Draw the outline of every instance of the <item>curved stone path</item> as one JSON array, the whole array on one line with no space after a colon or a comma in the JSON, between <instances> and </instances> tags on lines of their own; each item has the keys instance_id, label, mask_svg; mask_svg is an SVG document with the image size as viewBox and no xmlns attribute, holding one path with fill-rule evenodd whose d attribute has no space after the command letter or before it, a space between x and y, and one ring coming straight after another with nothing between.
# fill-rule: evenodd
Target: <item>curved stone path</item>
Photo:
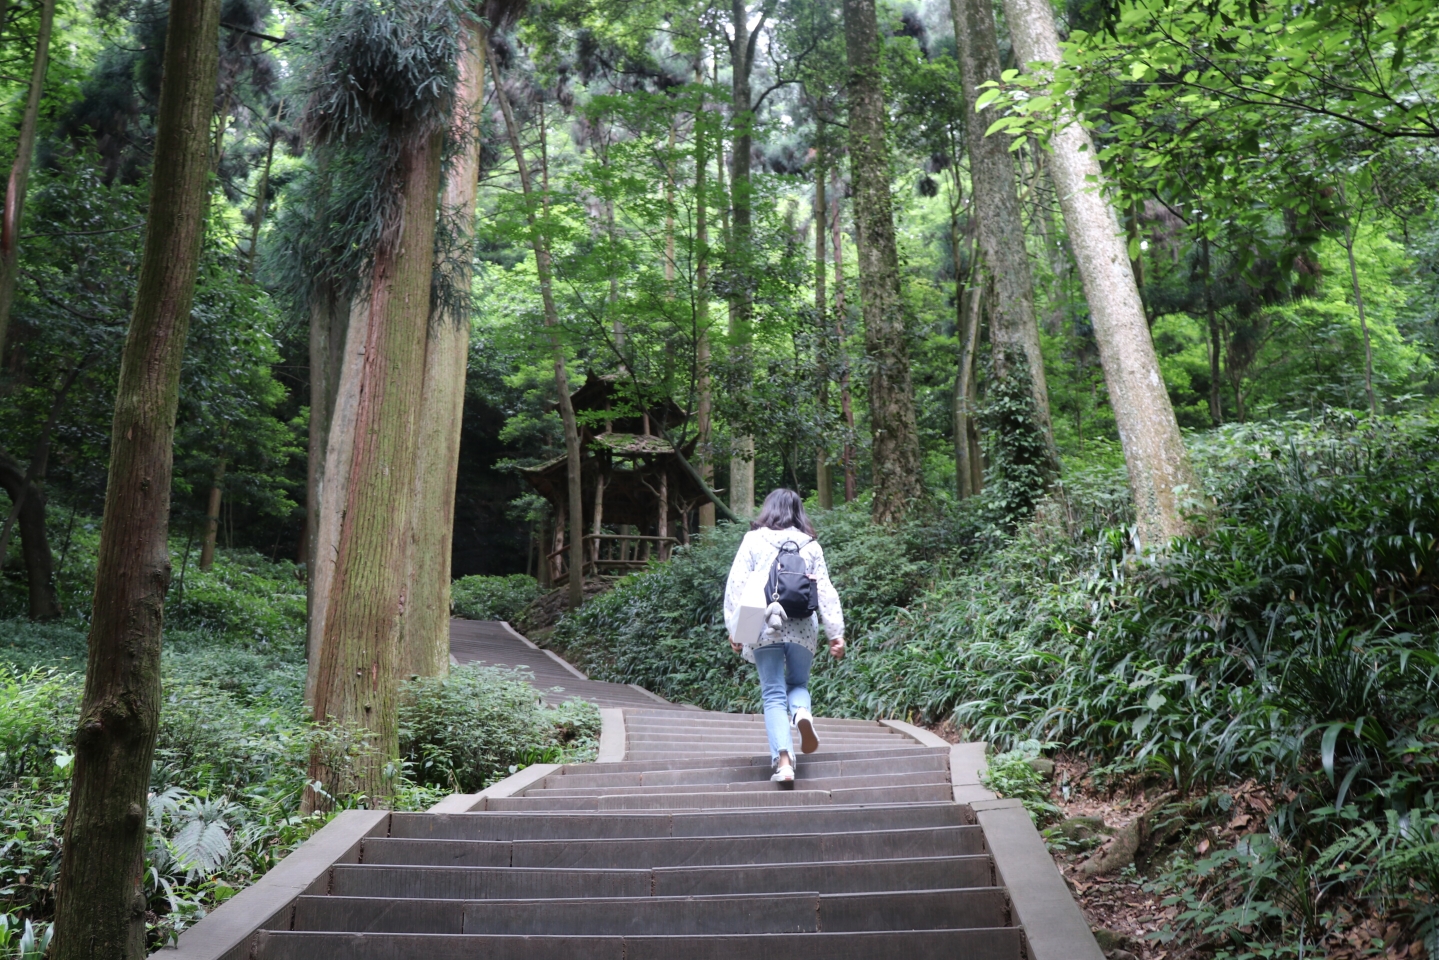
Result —
<instances>
[{"instance_id":1,"label":"curved stone path","mask_svg":"<svg viewBox=\"0 0 1439 960\"><path fill-rule=\"evenodd\" d=\"M1016 801L997 799L980 784L984 745L952 744L901 722L820 719L821 749L799 760L792 790L772 783L762 718L686 709L635 687L593 681L500 623L453 622L453 660L526 669L549 701L581 697L600 705L603 724L598 758L592 764L533 765L477 794L451 796L426 813L344 812L267 875L182 936L179 949L156 955L186 960L511 960L861 960L1102 960L1103 956L1027 815Z\"/></svg>"}]
</instances>

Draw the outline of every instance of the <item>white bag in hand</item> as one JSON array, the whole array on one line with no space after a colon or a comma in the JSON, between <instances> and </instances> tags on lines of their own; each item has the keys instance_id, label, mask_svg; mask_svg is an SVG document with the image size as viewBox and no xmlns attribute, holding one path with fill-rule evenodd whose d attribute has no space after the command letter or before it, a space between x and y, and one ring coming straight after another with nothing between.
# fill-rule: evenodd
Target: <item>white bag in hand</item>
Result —
<instances>
[{"instance_id":1,"label":"white bag in hand","mask_svg":"<svg viewBox=\"0 0 1439 960\"><path fill-rule=\"evenodd\" d=\"M735 641L747 646L755 646L766 627L766 615L767 601L765 595L765 585L770 571L766 568L752 571L740 594L740 603L732 635Z\"/></svg>"}]
</instances>

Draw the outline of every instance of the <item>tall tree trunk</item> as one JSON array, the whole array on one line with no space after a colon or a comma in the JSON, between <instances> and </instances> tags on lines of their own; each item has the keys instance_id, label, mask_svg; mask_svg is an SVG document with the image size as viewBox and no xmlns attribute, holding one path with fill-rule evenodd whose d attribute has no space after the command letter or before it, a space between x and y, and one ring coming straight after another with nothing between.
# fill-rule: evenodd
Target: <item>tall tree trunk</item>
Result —
<instances>
[{"instance_id":1,"label":"tall tree trunk","mask_svg":"<svg viewBox=\"0 0 1439 960\"><path fill-rule=\"evenodd\" d=\"M1089 134L1071 114L1062 118L1051 141L1051 170L1091 312L1102 365L1125 457L1141 544L1158 547L1189 528L1181 512L1184 495L1197 496L1198 488L1160 371L1121 228L1104 191L1105 181ZM1018 59L1025 64L1061 62L1061 54L1050 0L1005 0L1006 17Z\"/></svg>"},{"instance_id":2,"label":"tall tree trunk","mask_svg":"<svg viewBox=\"0 0 1439 960\"><path fill-rule=\"evenodd\" d=\"M977 495L982 491L983 466L976 421L977 393L976 379L974 375L982 308L984 299L981 288L971 287L957 297L960 316L960 349L953 397L954 409L954 441L956 464L957 493L961 499Z\"/></svg>"},{"instance_id":3,"label":"tall tree trunk","mask_svg":"<svg viewBox=\"0 0 1439 960\"><path fill-rule=\"evenodd\" d=\"M921 462L905 329L905 308L903 304L889 182L890 166L885 127L885 104L875 0L843 0L848 74L851 170L858 244L860 292L867 355L871 368L869 393L872 437L873 515L878 522L895 522L903 518L911 501L921 495Z\"/></svg>"},{"instance_id":4,"label":"tall tree trunk","mask_svg":"<svg viewBox=\"0 0 1439 960\"><path fill-rule=\"evenodd\" d=\"M413 504L443 140L443 133L414 134L401 146L397 176L401 220L394 235L376 248L367 297L368 315L346 489L320 650L313 716L322 724L366 731L371 749L355 759L353 772L335 770L322 749L311 754L309 780L321 783L329 794L354 790L382 803L394 786L387 772L399 750L397 717L399 644L409 603L409 538L404 535ZM310 804L322 802L309 791Z\"/></svg>"},{"instance_id":5,"label":"tall tree trunk","mask_svg":"<svg viewBox=\"0 0 1439 960\"><path fill-rule=\"evenodd\" d=\"M446 170L443 199L445 213L456 222L454 250L437 268L450 295L441 297L428 326L414 502L410 520L411 554L409 597L401 649L400 676L440 676L448 671L453 523L469 340L468 292L471 284L474 222L481 148L480 130L487 40L485 28L471 18L466 20L464 43L459 62L453 141L461 146Z\"/></svg>"},{"instance_id":6,"label":"tall tree trunk","mask_svg":"<svg viewBox=\"0 0 1439 960\"><path fill-rule=\"evenodd\" d=\"M833 203L831 231L834 265L834 306L836 349L838 355L841 413L845 431L845 437L842 452L843 486L844 503L852 502L858 494L855 443L856 429L851 390L851 378L845 324L847 313L843 259L843 233L841 221L841 191L838 165L831 172Z\"/></svg>"},{"instance_id":7,"label":"tall tree trunk","mask_svg":"<svg viewBox=\"0 0 1439 960\"><path fill-rule=\"evenodd\" d=\"M48 64L48 48L52 33L56 0L43 0L27 99L21 121L14 158L7 182L3 208L0 212L0 363L3 363L9 320L14 298L18 269L20 231L30 168L33 158L40 106ZM0 16L0 30L5 26Z\"/></svg>"},{"instance_id":8,"label":"tall tree trunk","mask_svg":"<svg viewBox=\"0 0 1439 960\"><path fill-rule=\"evenodd\" d=\"M95 584L84 695L77 729L51 956L57 960L89 960L145 957L145 901L142 882L147 800L160 711L160 653L164 603L171 573L168 543L173 438L179 381L207 207L208 135L217 79L219 0L172 0L169 9L146 234L131 320L122 353Z\"/></svg>"},{"instance_id":9,"label":"tall tree trunk","mask_svg":"<svg viewBox=\"0 0 1439 960\"><path fill-rule=\"evenodd\" d=\"M1204 275L1204 295L1208 333L1210 387L1208 401L1212 424L1218 427L1223 421L1220 370L1220 354L1221 348L1220 329L1216 314L1212 288L1212 279L1209 237L1205 236L1201 238L1202 264Z\"/></svg>"},{"instance_id":10,"label":"tall tree trunk","mask_svg":"<svg viewBox=\"0 0 1439 960\"><path fill-rule=\"evenodd\" d=\"M199 563L199 569L207 573L212 568L217 542L217 537L223 492L223 483L226 467L226 461L223 455L217 459L212 475L212 482L207 503L206 526Z\"/></svg>"},{"instance_id":11,"label":"tall tree trunk","mask_svg":"<svg viewBox=\"0 0 1439 960\"><path fill-rule=\"evenodd\" d=\"M695 119L695 275L696 297L694 309L696 335L697 435L698 471L705 484L713 486L712 418L713 404L710 367L711 353L709 330L709 310L710 306L707 181L707 138L704 126L704 101L701 97ZM700 528L709 529L716 525L716 506L707 499L698 506L698 520ZM696 65L696 84L702 82L701 67Z\"/></svg>"},{"instance_id":12,"label":"tall tree trunk","mask_svg":"<svg viewBox=\"0 0 1439 960\"><path fill-rule=\"evenodd\" d=\"M306 702L313 712L344 510L347 502L357 415L371 313L368 295L357 295L350 304L337 301L329 288L317 291L311 307L311 371L310 480L307 500L311 501L308 621Z\"/></svg>"},{"instance_id":13,"label":"tall tree trunk","mask_svg":"<svg viewBox=\"0 0 1439 960\"><path fill-rule=\"evenodd\" d=\"M1344 226L1344 242L1346 250L1354 300L1363 338L1365 363L1364 368L1364 378L1366 397L1371 415L1377 415L1377 405L1373 385L1373 369L1371 340L1354 253L1354 224L1358 219L1362 211L1362 207L1354 212L1346 208ZM1341 183L1340 195L1347 208L1347 193Z\"/></svg>"},{"instance_id":14,"label":"tall tree trunk","mask_svg":"<svg viewBox=\"0 0 1439 960\"><path fill-rule=\"evenodd\" d=\"M8 552L9 530L13 522L20 534L22 559L26 567L28 594L28 615L31 620L50 620L63 614L56 589L54 565L46 528L46 497L43 486L4 451L0 451L0 487L6 491L12 502L12 510L6 521L6 532L0 539L0 567Z\"/></svg>"},{"instance_id":15,"label":"tall tree trunk","mask_svg":"<svg viewBox=\"0 0 1439 960\"><path fill-rule=\"evenodd\" d=\"M53 432L69 392L81 375L83 364L74 364L52 391L51 403L35 444L28 468L17 476L0 482L10 494L12 505L0 531L0 571L6 566L11 535L18 520L21 532L22 559L27 569L29 616L33 620L45 620L60 616L61 610L54 580L54 573L46 526L46 498L44 489ZM10 464L15 462L0 447L0 457Z\"/></svg>"},{"instance_id":16,"label":"tall tree trunk","mask_svg":"<svg viewBox=\"0 0 1439 960\"><path fill-rule=\"evenodd\" d=\"M563 343L560 337L558 312L553 295L551 258L547 240L541 232L529 171L521 144L519 130L495 62L492 56L490 62L496 98L500 105L527 206L527 215L531 232L547 333L552 353L554 375L566 447L568 516L570 526L568 600L571 609L579 608L583 600L584 538L583 523L582 468L579 430L570 395ZM557 537L564 523L561 517L557 522ZM547 205L547 199L541 196L540 203Z\"/></svg>"},{"instance_id":17,"label":"tall tree trunk","mask_svg":"<svg viewBox=\"0 0 1439 960\"><path fill-rule=\"evenodd\" d=\"M255 280L258 246L258 241L268 209L268 201L269 184L278 133L277 128L279 110L277 107L275 119L269 125L267 149L256 196L248 255L248 269L251 281Z\"/></svg>"},{"instance_id":18,"label":"tall tree trunk","mask_svg":"<svg viewBox=\"0 0 1439 960\"><path fill-rule=\"evenodd\" d=\"M752 268L753 248L751 157L753 147L752 70L757 40L767 18L763 15L755 27L750 30L747 0L731 0L732 136L729 236L726 251L729 286L729 340L742 378L736 389L747 395L751 389L752 368L753 310ZM740 423L732 440L728 500L731 510L741 517L752 517L755 506L754 471L755 446L750 423Z\"/></svg>"},{"instance_id":19,"label":"tall tree trunk","mask_svg":"<svg viewBox=\"0 0 1439 960\"><path fill-rule=\"evenodd\" d=\"M815 188L813 208L815 293L815 313L817 328L817 358L821 382L820 393L821 409L828 413L828 389L831 377L829 358L832 351L826 347L825 342L828 338L828 325L826 279L827 264L826 257L828 206L825 191L827 169L821 154L815 162ZM818 504L823 509L833 509L833 485L830 466L823 441L816 452L816 483Z\"/></svg>"},{"instance_id":20,"label":"tall tree trunk","mask_svg":"<svg viewBox=\"0 0 1439 960\"><path fill-rule=\"evenodd\" d=\"M985 137L988 121L973 110L982 84L1000 79L1001 68L991 0L950 0L966 107L965 127L979 244L985 269L992 275L996 293L989 322L996 376L1007 377L1006 363L1017 357L1026 361L1039 429L1045 441L1047 461L1043 466L1048 481L1058 476L1060 463L1054 440L1035 306L1034 289L1017 189L1013 157L1004 136Z\"/></svg>"}]
</instances>

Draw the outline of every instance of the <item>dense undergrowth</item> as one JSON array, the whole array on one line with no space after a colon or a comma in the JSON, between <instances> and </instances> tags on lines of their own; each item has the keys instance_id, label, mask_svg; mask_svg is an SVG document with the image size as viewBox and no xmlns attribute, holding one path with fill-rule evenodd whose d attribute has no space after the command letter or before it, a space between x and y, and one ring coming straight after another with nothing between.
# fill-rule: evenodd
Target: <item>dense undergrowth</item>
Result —
<instances>
[{"instance_id":1,"label":"dense undergrowth","mask_svg":"<svg viewBox=\"0 0 1439 960\"><path fill-rule=\"evenodd\" d=\"M1136 553L1124 527L1122 471L1097 466L1069 471L1065 491L1041 508L1038 521L1010 532L992 501L926 507L902 529L884 532L868 523L861 503L819 517L820 538L849 619L850 656L817 669L812 687L818 709L836 716L894 716L952 724L964 735L1009 751L1030 742L1088 758L1101 782L1175 791L1193 822L1173 834L1150 879L1180 912L1166 936L1222 956L1304 955L1363 910L1388 912L1439 953L1439 463L1439 419L1430 414L1362 421L1339 415L1326 421L1236 426L1189 438L1205 490L1195 498L1194 532L1161 554ZM726 645L720 609L724 579L741 531L724 527L671 562L629 579L559 623L550 642L597 679L639 683L668 697L716 709L755 710L756 683ZM1268 823L1230 848L1200 854L1203 812L1243 780L1259 781L1274 801Z\"/></svg>"},{"instance_id":2,"label":"dense undergrowth","mask_svg":"<svg viewBox=\"0 0 1439 960\"><path fill-rule=\"evenodd\" d=\"M160 736L152 778L145 880L151 946L157 946L262 874L328 820L328 814L302 815L300 805L310 750L322 748L333 763L369 749L362 738L317 730L303 718L305 589L293 565L242 552L220 551L211 572L201 574L175 543L176 581L167 604ZM94 575L94 525L74 524L60 584L70 617L38 625L19 619L0 619L0 957L42 947L54 905L71 761L70 744L82 691L86 636L86 578ZM414 681L403 693L401 711L402 772L390 807L422 810L454 790L473 791L532 762L585 758L595 748L599 712L587 704L545 709L521 674L497 670L459 667L448 678ZM24 597L8 579L0 592L0 613L18 618ZM336 809L366 806L368 798L353 794L334 797Z\"/></svg>"}]
</instances>

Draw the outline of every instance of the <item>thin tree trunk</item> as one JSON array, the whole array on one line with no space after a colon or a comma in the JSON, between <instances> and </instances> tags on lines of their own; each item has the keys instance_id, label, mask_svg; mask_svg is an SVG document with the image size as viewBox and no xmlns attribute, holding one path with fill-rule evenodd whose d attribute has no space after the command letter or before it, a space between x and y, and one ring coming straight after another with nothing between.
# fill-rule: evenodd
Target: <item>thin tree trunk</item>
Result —
<instances>
[{"instance_id":1,"label":"thin tree trunk","mask_svg":"<svg viewBox=\"0 0 1439 960\"><path fill-rule=\"evenodd\" d=\"M826 277L827 266L826 257L828 205L825 193L827 169L821 154L816 160L813 212L814 236L815 313L818 336L816 340L820 381L820 407L828 414L828 390L831 374L828 361L831 351L825 345L828 331ZM826 455L825 445L821 441L816 453L816 483L818 504L823 509L833 509L833 485L830 465Z\"/></svg>"},{"instance_id":2,"label":"thin tree trunk","mask_svg":"<svg viewBox=\"0 0 1439 960\"><path fill-rule=\"evenodd\" d=\"M838 356L841 411L845 432L845 437L842 451L843 491L844 503L852 502L858 494L855 442L856 429L851 392L850 370L845 325L847 314L843 257L843 234L841 222L841 198L839 173L837 165L831 172L833 203L831 227L834 267L834 304L836 349Z\"/></svg>"},{"instance_id":3,"label":"thin tree trunk","mask_svg":"<svg viewBox=\"0 0 1439 960\"><path fill-rule=\"evenodd\" d=\"M669 546L665 538L669 537L669 495L668 474L667 470L662 469L659 476L657 523L657 535L660 539L657 543L657 553L660 561L666 561L669 557Z\"/></svg>"},{"instance_id":4,"label":"thin tree trunk","mask_svg":"<svg viewBox=\"0 0 1439 960\"><path fill-rule=\"evenodd\" d=\"M1039 429L1045 441L1048 462L1042 465L1048 481L1058 476L1060 464L1053 433L1035 305L1034 289L1012 155L1004 136L985 137L990 118L979 116L973 108L983 83L1000 80L1001 69L991 0L950 0L966 104L965 126L979 243L984 267L992 276L996 291L989 323L990 338L996 348L993 357L996 376L1008 377L1007 362L1021 357L1026 361Z\"/></svg>"},{"instance_id":5,"label":"thin tree trunk","mask_svg":"<svg viewBox=\"0 0 1439 960\"><path fill-rule=\"evenodd\" d=\"M466 20L464 43L459 60L453 139L459 146L446 171L442 206L455 221L457 233L451 255L437 266L449 295L441 297L428 326L414 500L410 518L411 558L408 601L401 647L400 676L440 676L448 672L453 528L469 339L468 293L471 283L474 222L481 148L479 123L483 104L487 35L484 27L471 18Z\"/></svg>"},{"instance_id":6,"label":"thin tree trunk","mask_svg":"<svg viewBox=\"0 0 1439 960\"><path fill-rule=\"evenodd\" d=\"M756 43L766 18L750 30L748 4L743 0L730 0L733 35L731 46L732 88L732 138L729 235L726 253L731 292L729 298L729 339L742 378L736 389L747 395L752 388L753 291L752 284L753 241L751 159L753 144L752 69ZM752 517L755 506L754 471L755 445L749 422L734 425L740 432L733 437L728 500L731 510L742 518Z\"/></svg>"},{"instance_id":7,"label":"thin tree trunk","mask_svg":"<svg viewBox=\"0 0 1439 960\"><path fill-rule=\"evenodd\" d=\"M122 353L94 593L85 687L77 729L51 954L57 960L145 957L145 904L143 874L147 800L160 711L160 653L164 603L171 573L168 543L173 437L179 382L207 206L208 134L217 77L219 0L172 0L169 10L146 234L130 324Z\"/></svg>"},{"instance_id":8,"label":"thin tree trunk","mask_svg":"<svg viewBox=\"0 0 1439 960\"><path fill-rule=\"evenodd\" d=\"M1088 133L1070 114L1062 118L1051 141L1051 169L1089 304L1105 378L1125 457L1141 544L1158 547L1189 529L1182 513L1184 496L1198 496L1198 489L1159 367L1120 225L1104 192L1105 180ZM1005 0L1006 17L1018 59L1023 64L1057 63L1062 59L1050 0Z\"/></svg>"},{"instance_id":9,"label":"thin tree trunk","mask_svg":"<svg viewBox=\"0 0 1439 960\"><path fill-rule=\"evenodd\" d=\"M18 269L20 231L29 173L33 158L40 106L48 64L48 48L52 33L56 0L43 0L28 94L17 138L16 151L7 182L3 209L0 213L0 363L3 363L9 320L14 298ZM0 15L0 30L4 27L4 17Z\"/></svg>"},{"instance_id":10,"label":"thin tree trunk","mask_svg":"<svg viewBox=\"0 0 1439 960\"><path fill-rule=\"evenodd\" d=\"M981 493L981 484L975 479L982 476L982 464L978 462L977 435L973 402L976 392L974 373L983 296L980 289L971 287L960 296L960 352L954 392L954 439L958 496L963 499Z\"/></svg>"},{"instance_id":11,"label":"thin tree trunk","mask_svg":"<svg viewBox=\"0 0 1439 960\"><path fill-rule=\"evenodd\" d=\"M592 536L590 554L590 561L594 566L595 575L598 575L598 562L600 558L601 542L599 538L603 531L604 497L606 478L597 457L594 496L591 514L592 527L591 532Z\"/></svg>"},{"instance_id":12,"label":"thin tree trunk","mask_svg":"<svg viewBox=\"0 0 1439 960\"><path fill-rule=\"evenodd\" d=\"M266 155L257 192L248 255L248 270L251 281L255 280L259 236L261 232L266 212L270 178L277 139L277 131L275 125L278 120L278 109L277 118L270 124Z\"/></svg>"},{"instance_id":13,"label":"thin tree trunk","mask_svg":"<svg viewBox=\"0 0 1439 960\"><path fill-rule=\"evenodd\" d=\"M695 233L696 285L694 314L696 331L697 435L698 471L704 483L712 487L714 471L712 444L712 414L713 404L710 368L709 310L710 306L708 230L707 171L707 139L704 127L704 102L701 98L695 118L695 197L696 219ZM716 523L716 509L712 502L706 500L698 506L698 524L703 529L713 528ZM696 84L702 81L701 68L696 66Z\"/></svg>"},{"instance_id":14,"label":"thin tree trunk","mask_svg":"<svg viewBox=\"0 0 1439 960\"><path fill-rule=\"evenodd\" d=\"M398 751L397 717L399 645L408 604L409 538L403 534L413 505L443 138L438 132L411 135L401 148L397 181L402 218L394 237L377 248L369 282L368 317L346 493L321 644L314 710L316 721L330 726L365 730L371 748L353 760L352 772L334 769L321 749L311 752L309 780L321 783L332 796L353 789L380 803L392 793L392 762ZM324 802L309 790L306 797L314 807Z\"/></svg>"},{"instance_id":15,"label":"thin tree trunk","mask_svg":"<svg viewBox=\"0 0 1439 960\"><path fill-rule=\"evenodd\" d=\"M583 600L583 572L584 568L582 470L579 430L571 400L563 345L559 333L559 317L553 294L551 258L547 242L541 232L535 209L530 175L521 144L518 128L495 61L491 55L490 64L496 98L500 105L525 198L544 313L546 330L552 351L554 375L565 440L567 460L567 496L570 525L568 602L571 609L579 608Z\"/></svg>"},{"instance_id":16,"label":"thin tree trunk","mask_svg":"<svg viewBox=\"0 0 1439 960\"><path fill-rule=\"evenodd\" d=\"M885 103L875 0L843 0L848 74L851 167L860 264L859 279L867 358L871 366L869 392L872 437L873 517L881 523L898 522L921 492L921 466L894 226L889 185L890 171L885 125Z\"/></svg>"},{"instance_id":17,"label":"thin tree trunk","mask_svg":"<svg viewBox=\"0 0 1439 960\"><path fill-rule=\"evenodd\" d=\"M223 492L223 483L226 467L226 460L222 455L216 462L212 476L212 485L209 492L206 516L206 529L199 561L199 569L203 572L208 572L212 567L216 548L217 536Z\"/></svg>"},{"instance_id":18,"label":"thin tree trunk","mask_svg":"<svg viewBox=\"0 0 1439 960\"><path fill-rule=\"evenodd\" d=\"M28 615L31 620L50 620L62 615L55 583L55 572L46 529L46 496L42 485L34 479L11 457L0 450L0 488L5 489L13 504L0 540L0 567L8 553L9 538L12 523L18 529L21 543L21 552L27 575L28 599Z\"/></svg>"},{"instance_id":19,"label":"thin tree trunk","mask_svg":"<svg viewBox=\"0 0 1439 960\"><path fill-rule=\"evenodd\" d=\"M1344 238L1354 299L1363 338L1365 362L1364 377L1366 395L1371 415L1377 415L1377 405L1373 387L1373 370L1371 338L1367 322L1354 252L1354 229L1346 208L1344 228ZM1347 205L1347 194L1341 184L1340 192L1342 201ZM1359 214L1356 210L1356 221Z\"/></svg>"},{"instance_id":20,"label":"thin tree trunk","mask_svg":"<svg viewBox=\"0 0 1439 960\"><path fill-rule=\"evenodd\" d=\"M1201 239L1202 260L1204 275L1204 295L1208 332L1210 389L1209 390L1209 409L1213 426L1219 426L1223 421L1220 364L1221 338L1213 297L1210 250L1210 241L1206 235Z\"/></svg>"},{"instance_id":21,"label":"thin tree trunk","mask_svg":"<svg viewBox=\"0 0 1439 960\"><path fill-rule=\"evenodd\" d=\"M337 303L324 291L311 306L311 403L324 402L318 414L312 405L310 440L310 471L309 499L313 502L311 530L312 542L309 575L306 703L311 707L312 717L324 718L313 713L342 522L348 495L358 407L371 313L368 295L359 295L348 305Z\"/></svg>"}]
</instances>

